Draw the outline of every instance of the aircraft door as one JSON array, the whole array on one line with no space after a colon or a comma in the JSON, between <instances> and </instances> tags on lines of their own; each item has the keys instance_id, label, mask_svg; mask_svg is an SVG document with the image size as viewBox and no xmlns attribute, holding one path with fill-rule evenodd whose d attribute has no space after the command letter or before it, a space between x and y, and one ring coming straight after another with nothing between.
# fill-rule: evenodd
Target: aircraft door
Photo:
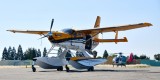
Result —
<instances>
[{"instance_id":1,"label":"aircraft door","mask_svg":"<svg viewBox=\"0 0 160 80\"><path fill-rule=\"evenodd\" d=\"M92 41L91 37L92 39L91 35L86 35L86 39L85 48L86 49L90 50L92 47Z\"/></svg>"}]
</instances>

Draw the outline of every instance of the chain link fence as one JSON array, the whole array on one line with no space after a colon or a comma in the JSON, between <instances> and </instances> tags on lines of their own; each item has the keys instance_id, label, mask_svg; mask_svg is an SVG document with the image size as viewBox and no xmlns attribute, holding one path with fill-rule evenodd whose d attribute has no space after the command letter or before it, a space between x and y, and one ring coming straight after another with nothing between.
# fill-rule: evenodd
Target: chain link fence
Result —
<instances>
[{"instance_id":1,"label":"chain link fence","mask_svg":"<svg viewBox=\"0 0 160 80\"><path fill-rule=\"evenodd\" d=\"M3 60L1 61L0 62L0 66L21 66L28 65L32 65L32 60Z\"/></svg>"}]
</instances>

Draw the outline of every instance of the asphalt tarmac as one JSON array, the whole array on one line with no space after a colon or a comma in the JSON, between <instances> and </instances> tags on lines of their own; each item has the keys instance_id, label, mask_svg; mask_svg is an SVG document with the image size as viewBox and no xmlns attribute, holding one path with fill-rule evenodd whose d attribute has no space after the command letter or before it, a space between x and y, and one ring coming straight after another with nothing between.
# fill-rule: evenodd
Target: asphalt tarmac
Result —
<instances>
[{"instance_id":1,"label":"asphalt tarmac","mask_svg":"<svg viewBox=\"0 0 160 80\"><path fill-rule=\"evenodd\" d=\"M58 71L54 69L44 69L37 67L36 66L37 71L36 72L32 72L31 67L27 68L25 66L17 67L10 67L0 66L0 80L160 80L160 67L152 67L136 66L130 67L132 66L126 67L114 67L110 66L100 65L95 67L95 71L88 72L87 70L78 70L71 67L70 66L71 71L70 72L62 71Z\"/></svg>"}]
</instances>

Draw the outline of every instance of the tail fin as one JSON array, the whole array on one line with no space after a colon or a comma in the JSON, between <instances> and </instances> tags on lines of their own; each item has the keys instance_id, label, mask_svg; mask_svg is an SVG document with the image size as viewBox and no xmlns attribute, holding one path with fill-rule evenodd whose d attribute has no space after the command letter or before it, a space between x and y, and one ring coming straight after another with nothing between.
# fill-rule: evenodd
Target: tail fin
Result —
<instances>
[{"instance_id":1,"label":"tail fin","mask_svg":"<svg viewBox=\"0 0 160 80\"><path fill-rule=\"evenodd\" d=\"M128 62L131 63L133 62L133 53L131 53L129 57Z\"/></svg>"},{"instance_id":2,"label":"tail fin","mask_svg":"<svg viewBox=\"0 0 160 80\"><path fill-rule=\"evenodd\" d=\"M100 27L100 16L97 16L96 22L95 23L94 28L96 28Z\"/></svg>"},{"instance_id":3,"label":"tail fin","mask_svg":"<svg viewBox=\"0 0 160 80\"><path fill-rule=\"evenodd\" d=\"M100 26L100 18L101 20L100 16L97 16L95 23L94 28L99 28ZM98 35L97 34L94 38L94 39L98 39Z\"/></svg>"}]
</instances>

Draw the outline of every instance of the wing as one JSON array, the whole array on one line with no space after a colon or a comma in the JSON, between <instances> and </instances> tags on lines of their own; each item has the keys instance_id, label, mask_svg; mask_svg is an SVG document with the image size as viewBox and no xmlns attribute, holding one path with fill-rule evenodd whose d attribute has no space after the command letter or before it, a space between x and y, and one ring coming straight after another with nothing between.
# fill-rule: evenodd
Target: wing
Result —
<instances>
[{"instance_id":1,"label":"wing","mask_svg":"<svg viewBox=\"0 0 160 80\"><path fill-rule=\"evenodd\" d=\"M109 32L122 31L129 30L139 28L151 26L153 25L150 23L140 23L138 24L134 24L119 26L111 27L97 28L92 29L80 30L75 31L79 33L90 34L98 33Z\"/></svg>"},{"instance_id":2,"label":"wing","mask_svg":"<svg viewBox=\"0 0 160 80\"><path fill-rule=\"evenodd\" d=\"M40 31L28 30L6 30L14 33L23 33L32 34L36 34L43 35L48 33L50 31Z\"/></svg>"}]
</instances>

